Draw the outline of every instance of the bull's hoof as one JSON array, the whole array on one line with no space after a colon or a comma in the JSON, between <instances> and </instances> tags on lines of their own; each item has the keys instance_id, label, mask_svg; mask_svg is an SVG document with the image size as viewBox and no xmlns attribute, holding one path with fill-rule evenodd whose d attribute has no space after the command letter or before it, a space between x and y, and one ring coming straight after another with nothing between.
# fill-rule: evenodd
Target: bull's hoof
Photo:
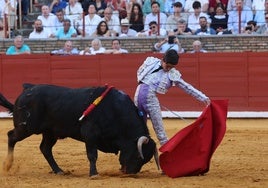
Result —
<instances>
[{"instance_id":1,"label":"bull's hoof","mask_svg":"<svg viewBox=\"0 0 268 188\"><path fill-rule=\"evenodd\" d=\"M94 180L99 178L100 177L99 174L95 174L97 175L92 175L91 174L90 179Z\"/></svg>"},{"instance_id":2,"label":"bull's hoof","mask_svg":"<svg viewBox=\"0 0 268 188\"><path fill-rule=\"evenodd\" d=\"M70 172L58 171L59 172L51 171L48 173L59 175L66 175L70 174Z\"/></svg>"}]
</instances>

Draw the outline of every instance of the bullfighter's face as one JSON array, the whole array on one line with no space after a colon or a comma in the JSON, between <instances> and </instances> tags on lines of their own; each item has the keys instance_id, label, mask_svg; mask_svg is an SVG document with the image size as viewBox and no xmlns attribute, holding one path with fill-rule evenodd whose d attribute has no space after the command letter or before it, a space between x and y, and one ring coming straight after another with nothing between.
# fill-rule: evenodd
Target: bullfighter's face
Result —
<instances>
[{"instance_id":1,"label":"bullfighter's face","mask_svg":"<svg viewBox=\"0 0 268 188\"><path fill-rule=\"evenodd\" d=\"M164 71L167 72L171 70L171 69L175 67L176 66L167 62L162 61L162 66Z\"/></svg>"}]
</instances>

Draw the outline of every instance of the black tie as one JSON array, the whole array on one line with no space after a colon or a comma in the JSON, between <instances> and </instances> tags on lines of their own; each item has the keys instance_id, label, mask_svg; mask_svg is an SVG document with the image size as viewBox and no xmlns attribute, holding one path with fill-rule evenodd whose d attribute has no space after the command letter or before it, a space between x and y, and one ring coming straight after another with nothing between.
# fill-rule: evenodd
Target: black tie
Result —
<instances>
[{"instance_id":1,"label":"black tie","mask_svg":"<svg viewBox=\"0 0 268 188\"><path fill-rule=\"evenodd\" d=\"M160 70L164 68L161 66L158 67L160 68L155 69L151 74L159 71Z\"/></svg>"}]
</instances>

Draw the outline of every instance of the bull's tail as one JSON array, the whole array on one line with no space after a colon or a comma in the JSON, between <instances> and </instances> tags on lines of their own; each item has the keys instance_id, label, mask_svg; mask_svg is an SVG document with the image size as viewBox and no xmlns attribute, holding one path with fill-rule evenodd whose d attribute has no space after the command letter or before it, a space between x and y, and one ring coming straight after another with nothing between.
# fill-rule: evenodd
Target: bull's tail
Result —
<instances>
[{"instance_id":1,"label":"bull's tail","mask_svg":"<svg viewBox=\"0 0 268 188\"><path fill-rule=\"evenodd\" d=\"M14 108L14 105L10 102L0 93L0 105L6 108L12 113Z\"/></svg>"}]
</instances>

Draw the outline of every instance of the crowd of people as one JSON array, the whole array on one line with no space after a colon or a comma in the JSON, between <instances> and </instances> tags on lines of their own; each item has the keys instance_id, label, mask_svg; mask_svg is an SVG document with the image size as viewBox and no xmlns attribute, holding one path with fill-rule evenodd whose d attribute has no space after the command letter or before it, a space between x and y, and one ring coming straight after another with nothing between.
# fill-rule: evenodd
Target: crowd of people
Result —
<instances>
[{"instance_id":1,"label":"crowd of people","mask_svg":"<svg viewBox=\"0 0 268 188\"><path fill-rule=\"evenodd\" d=\"M268 9L268 0L128 0L58 0L54 0L49 4L43 5L41 9L41 14L37 19L41 20L43 28L49 33L49 37L57 37L56 33L59 28L63 26L63 20L70 19L71 28L76 29L76 35L71 37L84 36L103 36L107 37L118 36L125 36L134 37L141 36L168 35L169 32L174 32L178 35L190 34L194 35L239 34L243 33L248 34L263 34L268 32L263 30L267 27L267 19L265 19L265 14ZM4 14L9 15L11 19L9 27L14 27L11 23L16 17L16 10L18 6L17 0L0 0L0 17L2 20ZM22 8L23 20L28 20L27 15L29 4L29 0L21 0ZM253 22L256 25L250 33L249 29L248 25ZM155 22L158 28L155 32L150 25ZM185 25L182 32L182 22ZM67 35L66 38L71 36Z\"/></svg>"},{"instance_id":2,"label":"crowd of people","mask_svg":"<svg viewBox=\"0 0 268 188\"><path fill-rule=\"evenodd\" d=\"M184 50L180 44L176 36L183 35L212 35L235 34L268 34L268 0L143 0L132 0L128 1L122 0L70 0L67 2L64 0L54 0L48 5L43 5L41 9L41 13L34 22L34 29L29 35L30 39L39 38L50 38L67 39L78 37L90 37L102 39L100 37L137 37L160 36L165 37L164 41L160 41L154 45L154 50L159 51L164 53L167 49L171 48L175 49L178 53L184 53ZM0 0L0 15L6 14L8 9L13 10L17 5L15 0ZM174 40L169 39L174 36Z\"/></svg>"},{"instance_id":3,"label":"crowd of people","mask_svg":"<svg viewBox=\"0 0 268 188\"><path fill-rule=\"evenodd\" d=\"M54 50L50 53L53 55L87 55L108 54L118 54L129 53L128 50L121 47L121 42L119 38L115 38L111 40L111 47L108 49L102 46L102 41L98 38L94 38L89 45L84 48L80 50L73 46L73 42L70 40L66 40L63 47L59 49ZM173 50L180 54L186 51L182 48L178 38L172 32L168 37L157 43L153 46L154 50L160 53L164 53L169 50ZM32 54L32 52L29 46L26 43L25 45L23 36L19 35L14 38L14 44L9 47L6 52L6 55ZM200 40L195 40L192 44L192 50L188 53L206 53L207 51L203 49L202 44Z\"/></svg>"}]
</instances>

